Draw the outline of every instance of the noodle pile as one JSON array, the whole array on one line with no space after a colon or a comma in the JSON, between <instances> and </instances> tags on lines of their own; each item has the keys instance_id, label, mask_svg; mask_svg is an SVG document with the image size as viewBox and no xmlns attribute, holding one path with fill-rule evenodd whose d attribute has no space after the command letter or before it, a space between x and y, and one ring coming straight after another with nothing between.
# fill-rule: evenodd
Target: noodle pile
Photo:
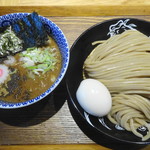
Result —
<instances>
[{"instance_id":1,"label":"noodle pile","mask_svg":"<svg viewBox=\"0 0 150 150\"><path fill-rule=\"evenodd\" d=\"M136 30L128 30L120 34L112 37L105 41L94 42L94 44L99 44L91 53L85 61L84 64L84 73L87 78L91 78L96 79L105 84L110 91L112 95L112 108L111 112L107 116L112 123L117 124L121 126L127 130L133 132L136 136L140 137L144 141L150 138L150 100L149 102L150 94L150 38ZM136 129L143 126L147 128L147 135L143 135Z\"/></svg>"}]
</instances>

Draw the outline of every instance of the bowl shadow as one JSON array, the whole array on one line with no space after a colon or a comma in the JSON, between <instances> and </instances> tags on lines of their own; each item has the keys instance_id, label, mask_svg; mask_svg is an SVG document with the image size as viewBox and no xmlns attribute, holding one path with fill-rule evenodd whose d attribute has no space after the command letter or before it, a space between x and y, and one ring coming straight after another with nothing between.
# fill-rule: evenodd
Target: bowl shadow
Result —
<instances>
[{"instance_id":1,"label":"bowl shadow","mask_svg":"<svg viewBox=\"0 0 150 150\"><path fill-rule=\"evenodd\" d=\"M64 79L63 79L57 88L50 94L42 100L29 106L15 109L0 109L0 121L13 126L18 126L23 127L35 125L43 122L47 120L57 113L60 110L64 103L66 99L66 90L64 82Z\"/></svg>"},{"instance_id":2,"label":"bowl shadow","mask_svg":"<svg viewBox=\"0 0 150 150\"><path fill-rule=\"evenodd\" d=\"M81 117L77 111L73 106L69 100L68 101L68 105L71 113L76 123L83 133L92 140L96 143L105 147L115 150L139 150L147 146L148 145L144 145L130 144L126 143L117 141L117 142L113 139L109 137L104 135L97 132L95 128L93 128Z\"/></svg>"}]
</instances>

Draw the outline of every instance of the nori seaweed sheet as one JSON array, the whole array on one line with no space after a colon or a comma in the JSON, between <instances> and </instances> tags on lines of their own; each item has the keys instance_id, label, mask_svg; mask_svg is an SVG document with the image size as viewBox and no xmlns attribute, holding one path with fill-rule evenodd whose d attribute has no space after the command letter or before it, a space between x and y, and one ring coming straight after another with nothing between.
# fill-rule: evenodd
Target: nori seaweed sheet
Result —
<instances>
[{"instance_id":1,"label":"nori seaweed sheet","mask_svg":"<svg viewBox=\"0 0 150 150\"><path fill-rule=\"evenodd\" d=\"M41 46L45 45L47 40L48 40L48 35L45 29L43 24L40 19L40 18L36 12L34 12L29 15L20 20L19 20L16 22L12 24L12 29L15 33L17 36L18 37L23 41L23 48L24 50L31 47Z\"/></svg>"},{"instance_id":2,"label":"nori seaweed sheet","mask_svg":"<svg viewBox=\"0 0 150 150\"><path fill-rule=\"evenodd\" d=\"M19 103L19 101L23 101L31 99L30 98L30 93L28 89L24 90L23 89L21 85L22 83L23 82L27 80L27 76L26 75L22 76L19 76L21 75L17 72L18 73L13 73L11 76L11 80L7 82L7 90L9 93L10 96L12 94L15 100L16 99ZM15 69L11 68L10 67L11 71L15 71L13 70ZM2 95L1 100L3 97ZM20 99L17 98L20 97Z\"/></svg>"},{"instance_id":3,"label":"nori seaweed sheet","mask_svg":"<svg viewBox=\"0 0 150 150\"><path fill-rule=\"evenodd\" d=\"M21 48L19 48L15 46L13 47L13 42L11 42L11 37L8 37L8 41L6 44L7 46L8 44L7 48L4 49L0 49L0 58L4 57L8 55L14 54L21 51L28 49L26 48L36 47L40 47L46 45L48 40L48 33L47 33L45 28L40 18L36 12L34 12L25 17L19 20L18 20L11 25L11 29L15 34L21 41L20 45L17 45ZM0 32L1 34L5 32L10 26L5 26L7 27L0 27ZM4 45L1 45L2 48L6 45ZM1 37L0 39L1 41ZM11 45L10 44L11 43L12 43Z\"/></svg>"}]
</instances>

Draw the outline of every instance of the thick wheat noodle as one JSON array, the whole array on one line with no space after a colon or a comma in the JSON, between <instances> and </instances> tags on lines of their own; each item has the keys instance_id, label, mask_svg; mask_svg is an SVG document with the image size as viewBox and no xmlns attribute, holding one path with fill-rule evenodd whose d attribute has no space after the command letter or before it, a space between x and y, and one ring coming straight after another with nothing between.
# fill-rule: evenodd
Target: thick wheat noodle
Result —
<instances>
[{"instance_id":1,"label":"thick wheat noodle","mask_svg":"<svg viewBox=\"0 0 150 150\"><path fill-rule=\"evenodd\" d=\"M150 46L149 39L144 35L140 33L136 34L138 35L134 34L132 37L131 35L134 31L129 30L128 32L131 33L126 37L127 39L124 38L120 39L120 41L118 37L121 37L118 35L113 37L107 40L109 41L105 42L104 42L96 47L92 53L96 55L90 57L96 60L98 56L100 58L106 57L109 53L110 54L121 52L124 53L134 51L136 46L136 51L148 51L150 50ZM109 40L113 38L116 38L116 40L114 43L113 40ZM147 45L144 49L140 49L146 44ZM103 49L103 51L98 51L95 49ZM122 37L125 37L124 36L127 32L125 34L125 31L122 35ZM97 55L98 54L100 55Z\"/></svg>"},{"instance_id":2,"label":"thick wheat noodle","mask_svg":"<svg viewBox=\"0 0 150 150\"><path fill-rule=\"evenodd\" d=\"M112 96L112 109L107 116L109 120L113 123L121 126L128 131L130 131L134 134L139 137L144 141L150 138L150 100L149 102L150 94L150 38L136 30L128 30L119 35L116 35L104 41L97 41L93 42L93 45L98 44L87 58L84 63L83 71L85 78L93 78L98 80L106 85L110 91ZM137 128L145 126L147 129L147 134L143 135L138 132Z\"/></svg>"},{"instance_id":3,"label":"thick wheat noodle","mask_svg":"<svg viewBox=\"0 0 150 150\"><path fill-rule=\"evenodd\" d=\"M150 72L149 67L150 69L150 64L145 64L146 60L148 62L150 60L150 56L149 59L145 58L146 59L141 59L141 60L138 58L126 61L122 60L121 61L123 62L116 62L112 60L112 64L102 64L102 62L101 61L101 65L97 66L91 65L91 68L87 66L87 67L84 68L89 75L89 76L94 77L98 77L103 78L102 76L103 74L104 78L106 77L110 77L112 80L112 77L119 78L119 77L116 76L122 76L121 78L127 78L131 75L132 76L136 76L137 73L137 76L142 76L147 75L145 76L150 76ZM133 74L129 74L130 71ZM101 70L97 69L100 68L101 68ZM138 61L138 62L135 61L139 60ZM95 67L95 71L94 69ZM126 65L127 64L129 65ZM136 66L138 67L135 67ZM125 71L126 70L128 71Z\"/></svg>"},{"instance_id":4,"label":"thick wheat noodle","mask_svg":"<svg viewBox=\"0 0 150 150\"><path fill-rule=\"evenodd\" d=\"M142 60L139 56L134 58L134 55L133 58L128 57L128 60L125 59L121 57L120 58L119 60L122 60L117 62L116 59L119 59L116 57L112 57L112 59L108 60L107 63L106 63L102 61L101 60L99 64L98 61L93 65L87 66L85 63L85 68L84 68L89 74L93 74L97 75L98 73L103 74L106 76L107 74L107 71L109 71L113 70L115 71L112 71L112 73L116 73L117 70L117 73L119 73L119 71L123 71L125 74L129 72L131 69L131 71L134 70L138 70L136 71L140 70L149 71L150 65L150 63L145 64L145 62L150 60L150 54L149 57L145 57L143 56ZM95 68L98 68L101 67L101 70ZM108 62L110 62L111 60L111 64L108 64ZM135 64L138 67L136 68L135 69ZM107 75L112 75L113 74L109 74ZM127 57L126 55L125 58ZM115 70L114 69L116 69L116 72ZM126 70L128 71L125 71Z\"/></svg>"},{"instance_id":5,"label":"thick wheat noodle","mask_svg":"<svg viewBox=\"0 0 150 150\"><path fill-rule=\"evenodd\" d=\"M88 75L92 78L103 79L101 78L106 79L115 79L112 77L122 78L126 79L136 77L136 78L141 77L148 77L150 73L150 70L144 69L146 70L142 70L136 71L132 69L130 70L129 68L130 74L129 76L128 72L124 72L124 70L119 71L117 72L118 71L114 68L114 70L115 72L111 73L111 70L113 70L113 69L109 70L108 72L107 70L108 74L104 75L106 74L103 74L100 72L97 73L97 72L88 73ZM104 70L105 71L103 68L102 71Z\"/></svg>"},{"instance_id":6,"label":"thick wheat noodle","mask_svg":"<svg viewBox=\"0 0 150 150\"><path fill-rule=\"evenodd\" d=\"M131 131L137 136L140 137L142 137L142 140L147 140L150 136L150 128L148 123L146 122L150 120L150 105L149 101L145 98L139 95L131 95L119 94L115 94L113 97L113 104L114 108L108 115L108 119L113 123L118 124L125 128L126 130ZM146 126L148 129L148 135L144 136L136 131L134 130L142 126ZM131 118L133 122L131 126ZM117 106L117 110L116 108Z\"/></svg>"},{"instance_id":7,"label":"thick wheat noodle","mask_svg":"<svg viewBox=\"0 0 150 150\"><path fill-rule=\"evenodd\" d=\"M106 53L99 52L105 56L107 54L112 53L110 54L115 53L119 53L123 52L121 53L131 52L135 50L136 47L137 51L148 51L150 48L148 47L150 44L150 43L147 42L149 41L143 41L143 38L141 42L140 43L142 44L132 45L129 47L128 45L131 43L125 43L125 45L116 42L116 43L121 45L115 46L117 45L110 46L112 47L107 47L107 48L104 52ZM98 54L96 50L97 49L104 48L109 45L105 45L105 42L101 43L103 44L97 46L94 50L93 53ZM134 40L131 41L134 42ZM113 51L116 50L116 52ZM145 44L144 46L142 45Z\"/></svg>"},{"instance_id":8,"label":"thick wheat noodle","mask_svg":"<svg viewBox=\"0 0 150 150\"><path fill-rule=\"evenodd\" d=\"M136 110L139 110L146 115L144 116L147 117L149 120L150 118L150 114L149 116L150 112L150 105L149 101L145 98L141 96L137 95L130 95L121 94L117 95L120 96L120 98L118 98L114 96L114 103L122 104L123 107L123 104L126 106L133 108ZM124 100L121 99L121 97L122 97ZM132 101L130 100L132 97Z\"/></svg>"},{"instance_id":9,"label":"thick wheat noodle","mask_svg":"<svg viewBox=\"0 0 150 150\"><path fill-rule=\"evenodd\" d=\"M90 60L86 66L86 62L85 64L85 68L88 72L88 70L91 71L95 69L97 66L97 68L100 67L104 67L108 65L111 66L111 65L116 66L116 65L120 67L120 69L123 69L124 66L128 67L127 65L122 63L123 62L127 62L132 63L131 65L140 64L142 64L143 68L145 66L150 66L150 64L145 64L144 62L149 60L150 58L150 54L148 53L142 54L138 52L139 53L134 53L134 54L132 53L131 55L127 54L129 55L125 54L122 54L115 55L111 57L107 57L104 59L91 62ZM118 56L119 55L120 58L119 60L118 59ZM136 61L134 60L139 59L139 61ZM119 61L121 59L123 61L121 62ZM112 64L109 63L111 60ZM125 58L128 57L128 60ZM121 64L121 68L120 66Z\"/></svg>"},{"instance_id":10,"label":"thick wheat noodle","mask_svg":"<svg viewBox=\"0 0 150 150\"><path fill-rule=\"evenodd\" d=\"M140 105L136 104L137 100L136 102L134 101L135 102L129 101L124 102L126 103L121 103L118 105L123 104L125 104L121 106L125 106L124 105L131 107L129 108L133 108L133 110L139 109L137 110L143 111L143 112L148 119L150 119L150 116L148 116L148 112L149 110L145 107L147 106L142 106L144 105L140 103ZM121 108L122 112L120 115L125 112L129 110L127 109L123 111L123 108L122 110ZM144 110L144 108L145 108L145 109ZM136 111L136 113L137 113L137 112Z\"/></svg>"},{"instance_id":11,"label":"thick wheat noodle","mask_svg":"<svg viewBox=\"0 0 150 150\"><path fill-rule=\"evenodd\" d=\"M143 135L138 132L137 131L134 125L134 123L133 119L130 119L130 127L132 132L139 137L143 138Z\"/></svg>"},{"instance_id":12,"label":"thick wheat noodle","mask_svg":"<svg viewBox=\"0 0 150 150\"><path fill-rule=\"evenodd\" d=\"M101 82L107 86L111 93L120 93L122 92L127 93L131 93L132 95L132 91L134 93L138 93L136 94L140 93L140 94L142 93L147 95L148 96L149 96L150 88L150 79L145 80L147 79L145 78L143 82L140 79L138 80L135 78L132 79L121 79L115 80L117 79L112 80L114 79L109 80L105 80L97 79Z\"/></svg>"}]
</instances>

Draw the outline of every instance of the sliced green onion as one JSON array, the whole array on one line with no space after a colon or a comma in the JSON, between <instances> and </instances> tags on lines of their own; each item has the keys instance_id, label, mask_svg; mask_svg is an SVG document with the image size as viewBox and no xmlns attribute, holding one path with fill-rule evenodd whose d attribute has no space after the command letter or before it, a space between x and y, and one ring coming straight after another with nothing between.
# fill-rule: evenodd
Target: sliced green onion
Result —
<instances>
[{"instance_id":1,"label":"sliced green onion","mask_svg":"<svg viewBox=\"0 0 150 150\"><path fill-rule=\"evenodd\" d=\"M32 72L39 75L40 72L45 73L50 70L54 70L55 66L57 62L56 56L56 52L55 52L49 47L44 49L40 48L32 47L33 48L29 48L25 51L24 51L20 54L21 58L20 60L23 61L23 66L28 69L32 71L34 71ZM29 63L32 62L31 64ZM34 66L33 64L34 61ZM27 61L29 62L26 62Z\"/></svg>"}]
</instances>

